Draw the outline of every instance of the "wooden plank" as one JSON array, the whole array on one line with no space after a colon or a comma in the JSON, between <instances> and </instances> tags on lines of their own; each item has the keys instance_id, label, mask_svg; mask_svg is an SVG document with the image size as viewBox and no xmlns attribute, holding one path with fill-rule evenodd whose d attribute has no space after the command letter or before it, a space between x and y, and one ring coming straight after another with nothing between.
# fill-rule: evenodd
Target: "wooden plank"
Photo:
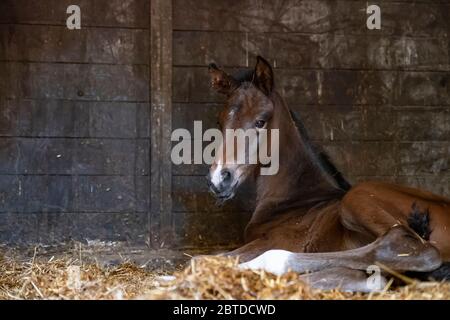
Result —
<instances>
[{"instance_id":1,"label":"wooden plank","mask_svg":"<svg viewBox=\"0 0 450 320\"><path fill-rule=\"evenodd\" d=\"M98 0L94 1L88 0L77 0L76 4L81 8L82 27L95 26L102 26L120 28L148 28L149 24L149 4L148 0ZM49 25L66 25L66 20L69 15L65 12L68 6L74 4L71 0L4 0L0 2L0 23L40 24Z\"/></svg>"},{"instance_id":2,"label":"wooden plank","mask_svg":"<svg viewBox=\"0 0 450 320\"><path fill-rule=\"evenodd\" d=\"M382 10L382 30L367 30L366 25L367 14L365 12L367 1L306 0L308 1L284 0L271 1L257 0L231 1L221 0L212 2L207 0L174 0L174 29L180 30L236 31L253 32L296 32L320 34L324 33L351 34L384 34L408 36L434 37L438 38L448 36L447 22L448 2L443 1L431 3L427 1L415 1L391 3L385 1L381 4Z\"/></svg>"},{"instance_id":3,"label":"wooden plank","mask_svg":"<svg viewBox=\"0 0 450 320\"><path fill-rule=\"evenodd\" d=\"M304 123L310 135L313 140L329 140L333 141L362 140L387 140L393 136L393 132L389 132L388 126L392 126L393 112L388 108L373 106L322 106L318 105L304 106L295 105L291 108ZM190 132L193 139L193 122L198 120L202 121L203 130L211 128L216 128L217 115L220 111L222 107L218 104L174 104L177 116L174 120L174 128L186 128ZM387 124L386 121L388 117L391 122Z\"/></svg>"},{"instance_id":4,"label":"wooden plank","mask_svg":"<svg viewBox=\"0 0 450 320\"><path fill-rule=\"evenodd\" d=\"M338 70L334 71L319 71L317 75L318 76L317 97L319 104L348 105L382 105L389 104L393 99L393 92L392 88L395 84L397 73L389 71L357 71Z\"/></svg>"},{"instance_id":5,"label":"wooden plank","mask_svg":"<svg viewBox=\"0 0 450 320\"><path fill-rule=\"evenodd\" d=\"M202 121L202 132L210 128L217 128L217 120L218 114L222 108L222 104L186 104L174 103L173 108L173 113L174 115L172 123L173 129L182 128L186 129L190 132L192 140L191 141L191 146L193 146L194 132L194 121ZM205 164L185 164L178 165L172 164L172 173L175 175L186 175L207 176L209 166ZM203 148L207 146L210 142L202 142ZM193 163L193 153L191 150L191 158ZM172 145L173 146L178 142L173 142Z\"/></svg>"},{"instance_id":6,"label":"wooden plank","mask_svg":"<svg viewBox=\"0 0 450 320\"><path fill-rule=\"evenodd\" d=\"M141 175L148 174L148 158L149 150L148 141L123 140L103 139L77 139L74 143L75 147L72 171L73 174L111 174L130 175L137 174Z\"/></svg>"},{"instance_id":7,"label":"wooden plank","mask_svg":"<svg viewBox=\"0 0 450 320\"><path fill-rule=\"evenodd\" d=\"M20 176L12 176L14 175L2 176L0 174L0 211L3 212L15 211L16 212L23 212L24 208L24 204L23 201L20 201L23 193L22 181Z\"/></svg>"},{"instance_id":8,"label":"wooden plank","mask_svg":"<svg viewBox=\"0 0 450 320\"><path fill-rule=\"evenodd\" d=\"M370 71L348 70L328 70L322 71L295 69L275 69L275 84L279 92L289 105L315 105L319 104L332 105L381 105L391 103L393 99L393 87L397 78L397 73L392 71ZM174 67L174 102L181 103L191 102L196 103L212 102L217 103L224 101L224 97L216 93L210 86L207 68L193 67ZM441 73L437 73L436 77L442 77Z\"/></svg>"},{"instance_id":9,"label":"wooden plank","mask_svg":"<svg viewBox=\"0 0 450 320\"><path fill-rule=\"evenodd\" d=\"M446 197L450 197L450 177L447 175L441 175L437 175L421 176L420 175L408 176L401 176L396 178L396 183L403 185L422 189L430 191L436 194L441 195Z\"/></svg>"},{"instance_id":10,"label":"wooden plank","mask_svg":"<svg viewBox=\"0 0 450 320\"><path fill-rule=\"evenodd\" d=\"M392 138L394 134L393 121L395 124L394 112L389 107L373 106L358 106L344 105L340 106L316 105L305 106L299 105L292 105L290 107L304 123L310 135L313 140L329 140L333 141L350 140L388 140ZM218 113L222 110L223 106L219 104L214 104L176 103L174 106L174 112L177 116L173 120L173 128L186 128L190 133L192 138L194 138L194 121L202 121L202 127L203 131L211 128L217 128ZM405 114L409 114L407 110Z\"/></svg>"},{"instance_id":11,"label":"wooden plank","mask_svg":"<svg viewBox=\"0 0 450 320\"><path fill-rule=\"evenodd\" d=\"M0 175L0 179L2 187L0 193L1 200L0 203L0 215L13 212L17 214L35 212L41 212L52 211L63 212L69 210L73 210L75 203L75 199L73 190L71 177L67 176L24 176Z\"/></svg>"},{"instance_id":12,"label":"wooden plank","mask_svg":"<svg viewBox=\"0 0 450 320\"><path fill-rule=\"evenodd\" d=\"M97 102L44 99L40 100L28 99L1 99L0 104L0 136L55 137L108 138L149 138L148 120L149 116L149 103L119 102Z\"/></svg>"},{"instance_id":13,"label":"wooden plank","mask_svg":"<svg viewBox=\"0 0 450 320\"><path fill-rule=\"evenodd\" d=\"M0 25L0 60L17 61L54 62L93 63L118 64L148 64L149 60L148 53L148 30L119 29L105 28L83 28L77 32L68 31L66 27L58 26L14 25Z\"/></svg>"},{"instance_id":14,"label":"wooden plank","mask_svg":"<svg viewBox=\"0 0 450 320\"><path fill-rule=\"evenodd\" d=\"M438 73L424 72L420 72L410 73L407 72L399 74L398 83L395 88L395 94L393 104L403 106L450 106L450 77L449 72Z\"/></svg>"},{"instance_id":15,"label":"wooden plank","mask_svg":"<svg viewBox=\"0 0 450 320\"><path fill-rule=\"evenodd\" d=\"M9 212L22 213L57 212L148 212L149 184L149 176L73 176L67 175L63 176L57 175L0 175L0 215Z\"/></svg>"},{"instance_id":16,"label":"wooden plank","mask_svg":"<svg viewBox=\"0 0 450 320\"><path fill-rule=\"evenodd\" d=\"M447 37L441 38L411 38L400 36L366 35L362 36L342 35L336 35L327 39L320 43L319 56L323 62L323 68L338 68L394 70L419 70L442 71L450 70L448 48L449 43Z\"/></svg>"},{"instance_id":17,"label":"wooden plank","mask_svg":"<svg viewBox=\"0 0 450 320\"><path fill-rule=\"evenodd\" d=\"M110 176L80 176L74 182L77 194L76 211L85 212L131 212L141 210L147 212L146 203L150 192L148 188L148 178L136 176L135 177L125 176L116 177ZM140 184L135 182L141 180Z\"/></svg>"},{"instance_id":18,"label":"wooden plank","mask_svg":"<svg viewBox=\"0 0 450 320\"><path fill-rule=\"evenodd\" d=\"M151 79L150 83L151 117L150 123L151 133L151 192L150 233L157 229L159 240L155 243L155 236L152 236L152 245L160 247L162 243L169 243L173 234L171 186L171 164L170 160L171 146L170 140L172 121L172 0L151 0L150 22L150 33Z\"/></svg>"},{"instance_id":19,"label":"wooden plank","mask_svg":"<svg viewBox=\"0 0 450 320\"><path fill-rule=\"evenodd\" d=\"M104 139L80 139L46 138L41 139L27 138L2 138L0 142L1 154L0 174L61 174L100 175L148 175L148 163L149 145L148 141Z\"/></svg>"},{"instance_id":20,"label":"wooden plank","mask_svg":"<svg viewBox=\"0 0 450 320\"><path fill-rule=\"evenodd\" d=\"M337 166L345 175L352 176L394 176L437 175L450 176L449 165L450 143L446 141L401 142L392 142L364 141L362 142L337 142L324 144L325 149Z\"/></svg>"},{"instance_id":21,"label":"wooden plank","mask_svg":"<svg viewBox=\"0 0 450 320\"><path fill-rule=\"evenodd\" d=\"M222 206L220 206L216 203L216 199L210 193L205 177L201 176L173 176L173 190L172 194L173 200L173 208L174 212L229 212L251 212L254 208L254 190L248 185L243 186L238 197L231 201L227 202Z\"/></svg>"},{"instance_id":22,"label":"wooden plank","mask_svg":"<svg viewBox=\"0 0 450 320\"><path fill-rule=\"evenodd\" d=\"M428 141L424 142L420 142L402 143L398 144L398 174L405 176L418 176L426 174L437 175L450 175L450 142L441 142Z\"/></svg>"},{"instance_id":23,"label":"wooden plank","mask_svg":"<svg viewBox=\"0 0 450 320\"><path fill-rule=\"evenodd\" d=\"M183 164L177 165L173 164L172 167L172 172L174 176L197 176L206 177L206 176L209 172L209 168L210 166L206 164Z\"/></svg>"},{"instance_id":24,"label":"wooden plank","mask_svg":"<svg viewBox=\"0 0 450 320\"><path fill-rule=\"evenodd\" d=\"M104 65L72 64L30 63L0 62L0 74L6 75L0 82L0 96L8 98L26 98L49 99L113 101L137 101L141 102L148 101L149 90L148 86L149 70L148 66Z\"/></svg>"},{"instance_id":25,"label":"wooden plank","mask_svg":"<svg viewBox=\"0 0 450 320\"><path fill-rule=\"evenodd\" d=\"M418 108L399 108L395 110L395 119L398 119L395 123L395 136L397 140L404 141L448 141L450 138L450 108L446 107L429 108L425 107L420 107Z\"/></svg>"},{"instance_id":26,"label":"wooden plank","mask_svg":"<svg viewBox=\"0 0 450 320\"><path fill-rule=\"evenodd\" d=\"M294 33L220 32L190 31L176 31L174 35L174 64L178 66L205 66L212 62L216 62L223 66L238 66L242 67L253 66L256 55L262 55L278 68L302 67L311 68L391 69L438 70L449 70L448 59L448 38L437 39L396 37L380 35L345 35L327 34L309 35ZM217 45L217 39L220 39L220 45Z\"/></svg>"},{"instance_id":27,"label":"wooden plank","mask_svg":"<svg viewBox=\"0 0 450 320\"><path fill-rule=\"evenodd\" d=\"M250 213L246 212L230 212L225 214L210 212L178 212L174 214L174 223L176 231L175 244L180 248L205 248L224 247L227 249L237 248L243 241L244 229L250 218Z\"/></svg>"},{"instance_id":28,"label":"wooden plank","mask_svg":"<svg viewBox=\"0 0 450 320\"><path fill-rule=\"evenodd\" d=\"M338 141L373 141L378 140L387 141L392 140L395 132L395 120L394 113L389 108L374 106L326 106L293 106L291 108L303 122L311 139L318 141L318 143Z\"/></svg>"},{"instance_id":29,"label":"wooden plank","mask_svg":"<svg viewBox=\"0 0 450 320\"><path fill-rule=\"evenodd\" d=\"M173 108L173 112L176 116L172 118L172 123L173 129L182 128L187 129L190 133L192 138L194 138L194 121L201 121L203 131L212 128L218 128L217 124L219 112L223 109L223 105L211 103L212 104L200 104L190 103L186 104L180 103L174 103Z\"/></svg>"},{"instance_id":30,"label":"wooden plank","mask_svg":"<svg viewBox=\"0 0 450 320\"><path fill-rule=\"evenodd\" d=\"M67 176L23 176L21 178L23 189L23 197L20 198L21 202L25 202L24 212L46 212L50 211L63 212L72 209L76 206L76 200L74 186L71 177Z\"/></svg>"},{"instance_id":31,"label":"wooden plank","mask_svg":"<svg viewBox=\"0 0 450 320\"><path fill-rule=\"evenodd\" d=\"M18 108L12 108L7 99L0 95L0 136L4 136L13 135L17 134L18 112Z\"/></svg>"},{"instance_id":32,"label":"wooden plank","mask_svg":"<svg viewBox=\"0 0 450 320\"><path fill-rule=\"evenodd\" d=\"M70 212L64 213L39 213L25 214L5 213L0 214L0 242L15 245L34 245L38 243L45 245L52 245L77 241L85 243L89 240L116 241L132 245L145 245L147 238L147 230L146 226L147 212L129 213L74 213Z\"/></svg>"},{"instance_id":33,"label":"wooden plank","mask_svg":"<svg viewBox=\"0 0 450 320\"><path fill-rule=\"evenodd\" d=\"M177 103L222 103L226 100L223 95L219 94L211 88L209 76L206 67L202 68L198 67L174 67L173 72L174 82L173 100ZM287 101L288 104L294 103L301 104L317 104L317 75L315 71L309 70L292 70L284 69L275 71L275 83L279 91ZM226 69L226 71L232 74L237 69Z\"/></svg>"},{"instance_id":34,"label":"wooden plank","mask_svg":"<svg viewBox=\"0 0 450 320\"><path fill-rule=\"evenodd\" d=\"M2 213L0 216L0 242L4 244L10 244L15 246L26 245L34 245L38 243L37 228L38 223L41 216L36 214L34 215L24 214Z\"/></svg>"},{"instance_id":35,"label":"wooden plank","mask_svg":"<svg viewBox=\"0 0 450 320\"><path fill-rule=\"evenodd\" d=\"M223 97L210 88L210 80L207 72L207 68L196 68L188 67L184 68L178 67L173 67L173 103L200 102L214 102L216 103L225 101Z\"/></svg>"},{"instance_id":36,"label":"wooden plank","mask_svg":"<svg viewBox=\"0 0 450 320\"><path fill-rule=\"evenodd\" d=\"M174 31L173 36L173 63L178 66L182 65L191 66L206 66L213 61L223 66L247 66L247 52L250 50L249 54L253 54L256 49L252 50L253 42L249 43L253 38L248 39L248 34L239 32L213 32L191 31Z\"/></svg>"},{"instance_id":37,"label":"wooden plank","mask_svg":"<svg viewBox=\"0 0 450 320\"><path fill-rule=\"evenodd\" d=\"M450 151L450 145L449 141L399 142L360 141L362 142L335 142L323 143L323 147L329 154L332 160L345 176L429 176L441 176L449 178L450 174L449 170L450 166L448 155ZM225 209L220 209L215 206L214 200L208 191L204 177L180 176L174 178L174 210L179 211L217 211L221 210L228 211L234 211L245 208L250 208L250 205L243 200L241 207L233 207L231 203L226 205Z\"/></svg>"},{"instance_id":38,"label":"wooden plank","mask_svg":"<svg viewBox=\"0 0 450 320\"><path fill-rule=\"evenodd\" d=\"M371 176L384 175L396 175L398 172L398 162L396 150L397 146L396 143L390 142L366 141L361 142L335 142L323 143L323 147L340 171L346 176L350 176L367 175Z\"/></svg>"},{"instance_id":39,"label":"wooden plank","mask_svg":"<svg viewBox=\"0 0 450 320\"><path fill-rule=\"evenodd\" d=\"M398 184L403 185L409 187L418 188L423 190L427 190L436 194L441 195L448 197L450 196L450 175L433 175L425 175L403 176L400 175L396 176L359 176L349 177L353 184L355 185L360 182L369 181L378 181Z\"/></svg>"}]
</instances>

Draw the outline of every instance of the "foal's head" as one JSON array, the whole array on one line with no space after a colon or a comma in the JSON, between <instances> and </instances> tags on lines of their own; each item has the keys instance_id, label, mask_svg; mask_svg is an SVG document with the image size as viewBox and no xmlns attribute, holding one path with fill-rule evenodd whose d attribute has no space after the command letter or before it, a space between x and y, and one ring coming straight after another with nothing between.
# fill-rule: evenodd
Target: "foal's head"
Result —
<instances>
[{"instance_id":1,"label":"foal's head","mask_svg":"<svg viewBox=\"0 0 450 320\"><path fill-rule=\"evenodd\" d=\"M209 65L209 71L212 87L219 92L227 96L226 103L219 115L218 124L223 135L222 150L216 153L214 161L209 172L208 179L211 191L220 199L225 200L232 198L238 186L249 177L259 175L262 169L270 167L272 163L262 162L258 154L261 146L257 143L264 139L266 143L267 156L272 157L271 151L275 141L275 134L270 130L280 128L279 122L280 118L276 109L280 107L273 89L274 85L273 71L270 65L265 59L258 57L256 65L253 71L243 75L233 77L220 69L214 64ZM232 160L237 159L238 146L236 137L231 137L226 134L227 129L240 129L252 131L256 134L256 143L249 138L244 147L245 163L230 160L230 149L232 149ZM249 161L252 157L257 161Z\"/></svg>"}]
</instances>

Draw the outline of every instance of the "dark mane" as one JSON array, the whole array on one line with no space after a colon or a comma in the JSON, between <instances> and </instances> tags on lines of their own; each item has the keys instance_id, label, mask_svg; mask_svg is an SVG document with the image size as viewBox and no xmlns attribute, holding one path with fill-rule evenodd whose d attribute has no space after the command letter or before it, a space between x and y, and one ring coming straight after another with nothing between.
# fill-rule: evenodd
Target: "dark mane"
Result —
<instances>
[{"instance_id":1,"label":"dark mane","mask_svg":"<svg viewBox=\"0 0 450 320\"><path fill-rule=\"evenodd\" d=\"M310 139L306 129L303 123L293 111L289 109L289 111L300 134L310 150L310 151L316 158L318 162L321 169L333 179L338 187L344 191L350 190L351 184L345 179L340 171L336 167L332 162L330 158L326 152L316 146Z\"/></svg>"},{"instance_id":2,"label":"dark mane","mask_svg":"<svg viewBox=\"0 0 450 320\"><path fill-rule=\"evenodd\" d=\"M241 84L245 82L250 82L253 80L253 76L254 72L252 69L239 69L232 75L234 79L238 81Z\"/></svg>"}]
</instances>

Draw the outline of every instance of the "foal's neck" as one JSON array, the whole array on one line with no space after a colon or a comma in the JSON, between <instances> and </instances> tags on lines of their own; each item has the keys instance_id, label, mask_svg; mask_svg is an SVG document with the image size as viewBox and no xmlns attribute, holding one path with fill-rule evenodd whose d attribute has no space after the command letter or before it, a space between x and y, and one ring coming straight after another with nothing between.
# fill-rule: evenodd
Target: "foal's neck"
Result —
<instances>
[{"instance_id":1,"label":"foal's neck","mask_svg":"<svg viewBox=\"0 0 450 320\"><path fill-rule=\"evenodd\" d=\"M257 206L252 218L252 222L262 222L270 219L275 215L294 209L302 207L306 209L310 208L321 202L339 197L342 193L331 176L323 170L320 160L315 150L306 137L301 136L298 129L291 116L289 110L279 96L275 95L273 98L277 107L278 118L273 120L278 122L280 130L279 153L279 170L276 175L268 176L259 176L257 180Z\"/></svg>"}]
</instances>

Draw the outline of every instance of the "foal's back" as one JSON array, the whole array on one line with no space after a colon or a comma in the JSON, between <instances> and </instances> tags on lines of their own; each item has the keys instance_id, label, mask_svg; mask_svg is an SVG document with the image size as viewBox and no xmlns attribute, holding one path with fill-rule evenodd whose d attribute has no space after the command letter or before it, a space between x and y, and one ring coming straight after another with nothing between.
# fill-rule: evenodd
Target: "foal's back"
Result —
<instances>
[{"instance_id":1,"label":"foal's back","mask_svg":"<svg viewBox=\"0 0 450 320\"><path fill-rule=\"evenodd\" d=\"M387 232L394 224L402 224L411 227L419 236L429 241L438 248L444 261L450 261L450 199L422 190L388 183L376 182L364 182L352 188L342 200L341 209L341 220L343 225L350 230L368 233L376 237Z\"/></svg>"}]
</instances>

